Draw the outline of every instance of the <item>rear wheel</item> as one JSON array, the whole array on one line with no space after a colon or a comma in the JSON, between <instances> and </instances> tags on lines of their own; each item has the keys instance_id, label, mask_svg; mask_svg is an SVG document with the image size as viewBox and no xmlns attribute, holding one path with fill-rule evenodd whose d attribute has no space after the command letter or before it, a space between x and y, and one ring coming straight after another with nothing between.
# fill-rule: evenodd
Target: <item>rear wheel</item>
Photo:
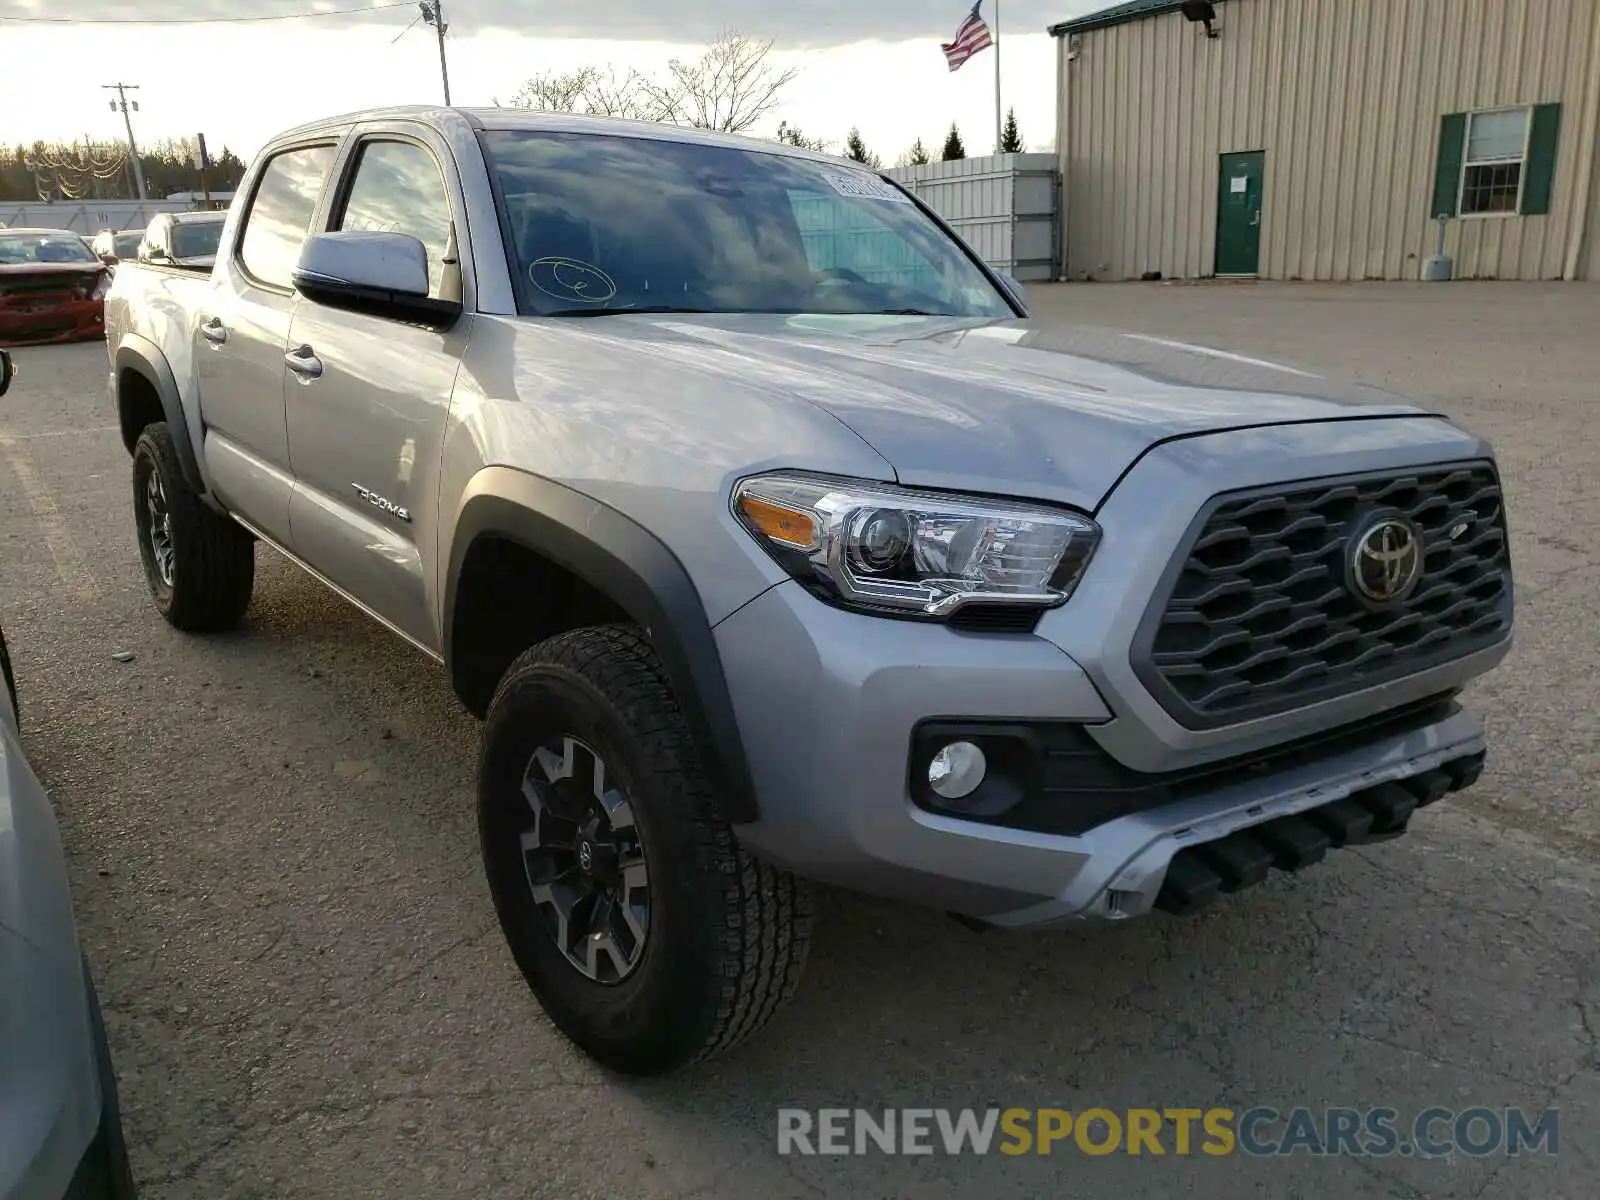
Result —
<instances>
[{"instance_id":1,"label":"rear wheel","mask_svg":"<svg viewBox=\"0 0 1600 1200\"><path fill-rule=\"evenodd\" d=\"M249 603L253 587L254 547L252 536L234 522L207 507L190 487L183 474L175 442L165 422L148 425L135 445L133 465L133 498L141 557L152 598L168 622L178 629L191 632L222 631L239 624Z\"/></svg>"},{"instance_id":2,"label":"rear wheel","mask_svg":"<svg viewBox=\"0 0 1600 1200\"><path fill-rule=\"evenodd\" d=\"M796 991L809 946L812 912L809 892L801 881L744 853L719 811L700 767L691 736L656 655L640 633L628 625L585 628L542 642L516 660L498 687L486 719L479 786L482 853L500 921L519 968L557 1026L593 1058L614 1069L637 1074L659 1073L727 1050L764 1025Z\"/></svg>"}]
</instances>

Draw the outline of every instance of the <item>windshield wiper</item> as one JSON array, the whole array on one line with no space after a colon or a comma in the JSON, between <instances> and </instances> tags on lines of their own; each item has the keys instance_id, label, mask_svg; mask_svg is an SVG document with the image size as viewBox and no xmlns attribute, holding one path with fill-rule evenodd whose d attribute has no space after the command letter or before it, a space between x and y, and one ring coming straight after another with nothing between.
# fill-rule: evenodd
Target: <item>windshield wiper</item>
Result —
<instances>
[{"instance_id":1,"label":"windshield wiper","mask_svg":"<svg viewBox=\"0 0 1600 1200\"><path fill-rule=\"evenodd\" d=\"M915 316L944 316L953 314L936 313L918 308L890 308L875 311L868 315L892 315Z\"/></svg>"},{"instance_id":2,"label":"windshield wiper","mask_svg":"<svg viewBox=\"0 0 1600 1200\"><path fill-rule=\"evenodd\" d=\"M561 309L539 314L546 317L591 317L639 314L694 313L706 313L711 310L696 308L659 305L625 308L611 308L601 307Z\"/></svg>"}]
</instances>

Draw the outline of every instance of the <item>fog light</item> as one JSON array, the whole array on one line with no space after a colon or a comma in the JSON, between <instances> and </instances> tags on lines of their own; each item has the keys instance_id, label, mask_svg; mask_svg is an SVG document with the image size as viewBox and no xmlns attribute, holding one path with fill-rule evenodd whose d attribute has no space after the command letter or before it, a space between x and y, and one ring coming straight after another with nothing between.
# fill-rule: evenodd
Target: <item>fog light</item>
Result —
<instances>
[{"instance_id":1,"label":"fog light","mask_svg":"<svg viewBox=\"0 0 1600 1200\"><path fill-rule=\"evenodd\" d=\"M936 752L928 766L928 780L931 791L945 800L956 800L968 796L982 784L987 767L985 755L977 745L966 741L958 741L946 745Z\"/></svg>"}]
</instances>

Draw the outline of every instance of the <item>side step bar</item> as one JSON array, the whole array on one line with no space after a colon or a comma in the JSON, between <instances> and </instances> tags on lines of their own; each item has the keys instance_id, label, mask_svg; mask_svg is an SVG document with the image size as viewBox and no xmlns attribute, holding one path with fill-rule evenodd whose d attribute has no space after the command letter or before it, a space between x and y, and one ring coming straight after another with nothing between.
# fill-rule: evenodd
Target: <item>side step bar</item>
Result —
<instances>
[{"instance_id":1,"label":"side step bar","mask_svg":"<svg viewBox=\"0 0 1600 1200\"><path fill-rule=\"evenodd\" d=\"M1329 850L1384 841L1403 835L1415 811L1477 782L1484 768L1485 754L1479 751L1399 782L1386 783L1304 812L1283 817L1178 851L1170 864L1155 907L1174 914L1194 913L1222 893L1232 893L1263 882L1273 868L1296 872L1321 860Z\"/></svg>"}]
</instances>

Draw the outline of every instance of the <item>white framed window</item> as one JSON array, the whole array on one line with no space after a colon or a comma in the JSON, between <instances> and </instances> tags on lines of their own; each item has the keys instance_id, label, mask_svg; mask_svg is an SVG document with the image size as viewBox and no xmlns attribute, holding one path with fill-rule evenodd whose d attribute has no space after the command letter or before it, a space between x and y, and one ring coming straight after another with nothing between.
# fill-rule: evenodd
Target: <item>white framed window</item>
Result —
<instances>
[{"instance_id":1,"label":"white framed window","mask_svg":"<svg viewBox=\"0 0 1600 1200\"><path fill-rule=\"evenodd\" d=\"M1518 212L1526 170L1531 110L1528 106L1469 113L1459 191L1459 213L1463 216L1490 216L1513 215Z\"/></svg>"}]
</instances>

